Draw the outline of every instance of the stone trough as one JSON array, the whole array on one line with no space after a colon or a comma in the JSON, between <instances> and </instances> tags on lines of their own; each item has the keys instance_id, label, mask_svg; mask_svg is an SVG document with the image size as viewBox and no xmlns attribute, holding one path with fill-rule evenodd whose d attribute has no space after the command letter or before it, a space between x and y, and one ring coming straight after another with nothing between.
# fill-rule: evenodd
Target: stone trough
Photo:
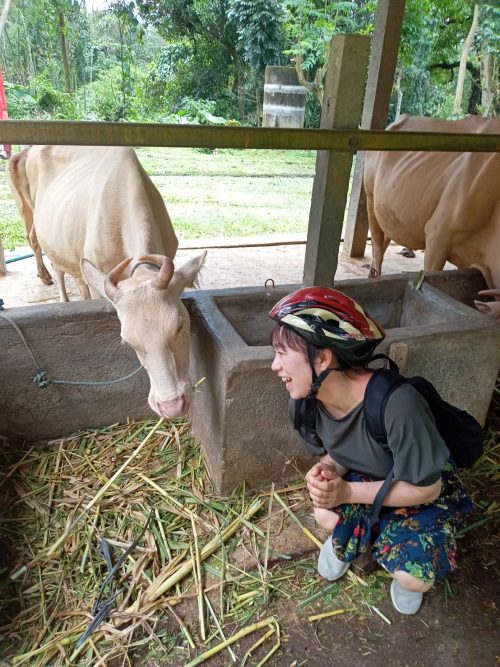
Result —
<instances>
[{"instance_id":1,"label":"stone trough","mask_svg":"<svg viewBox=\"0 0 500 667\"><path fill-rule=\"evenodd\" d=\"M298 286L291 285L274 289L249 288L192 293L186 298L192 318L192 366L194 378L206 378L194 399L192 411L193 432L201 442L206 462L220 493L229 493L244 480L248 488L257 488L292 477L310 463L289 422L287 410L287 395L280 381L269 369L274 355L268 341L273 324L267 314L273 304ZM471 412L480 422L484 423L500 363L500 329L494 321L471 307L475 295L484 285L481 276L473 272L448 272L429 275L418 290L413 289L416 273L384 277L377 281L351 280L336 283L336 287L361 302L387 332L387 337L378 349L395 359L405 375L421 374L431 380L447 400Z\"/></svg>"},{"instance_id":2,"label":"stone trough","mask_svg":"<svg viewBox=\"0 0 500 667\"><path fill-rule=\"evenodd\" d=\"M184 298L192 317L192 379L206 378L196 394L192 411L193 429L202 446L207 465L220 493L228 493L244 480L250 489L291 478L310 463L294 434L287 417L287 395L280 381L270 371L273 354L268 342L272 324L266 312L283 295L298 287L293 285L269 290L255 288L186 292ZM354 280L337 283L338 287L362 302L389 334L380 349L389 353L407 375L420 373L431 379L446 397L484 422L500 362L500 328L494 321L471 307L477 291L485 286L478 272L446 272L428 275L420 290L412 290L413 274L387 276L378 281ZM144 370L122 383L97 386L75 385L51 385L42 389L30 381L35 369L33 361L13 326L0 317L0 435L13 440L37 441L66 435L77 430L103 426L132 419L154 417L147 403L149 380ZM135 352L120 343L119 323L113 308L103 300L10 309L4 312L16 321L38 360L50 379L106 381L125 376L139 366Z\"/></svg>"}]
</instances>

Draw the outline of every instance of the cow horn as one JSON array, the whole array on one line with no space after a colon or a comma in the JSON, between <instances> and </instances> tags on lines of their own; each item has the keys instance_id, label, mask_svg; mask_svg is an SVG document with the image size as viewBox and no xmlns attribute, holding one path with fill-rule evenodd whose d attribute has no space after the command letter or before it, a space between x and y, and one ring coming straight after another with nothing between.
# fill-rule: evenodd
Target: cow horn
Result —
<instances>
[{"instance_id":1,"label":"cow horn","mask_svg":"<svg viewBox=\"0 0 500 667\"><path fill-rule=\"evenodd\" d=\"M174 272L174 263L169 257L161 255L147 255L139 257L139 261L144 260L154 262L160 266L159 272L152 281L152 286L158 289L167 289Z\"/></svg>"},{"instance_id":2,"label":"cow horn","mask_svg":"<svg viewBox=\"0 0 500 667\"><path fill-rule=\"evenodd\" d=\"M125 269L131 262L133 258L126 258L121 262L106 275L104 285L104 289L106 296L113 302L117 302L119 289L117 285Z\"/></svg>"},{"instance_id":3,"label":"cow horn","mask_svg":"<svg viewBox=\"0 0 500 667\"><path fill-rule=\"evenodd\" d=\"M495 288L491 289L488 289L477 292L479 296L487 296L500 297L500 288Z\"/></svg>"}]
</instances>

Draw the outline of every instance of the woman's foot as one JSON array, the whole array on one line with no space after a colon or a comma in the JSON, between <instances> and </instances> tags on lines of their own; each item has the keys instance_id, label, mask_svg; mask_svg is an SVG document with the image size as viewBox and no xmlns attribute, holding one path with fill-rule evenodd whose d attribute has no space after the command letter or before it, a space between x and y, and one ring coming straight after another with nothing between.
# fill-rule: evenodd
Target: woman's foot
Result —
<instances>
[{"instance_id":1,"label":"woman's foot","mask_svg":"<svg viewBox=\"0 0 500 667\"><path fill-rule=\"evenodd\" d=\"M322 545L319 556L317 568L320 575L330 581L334 581L342 577L346 572L350 566L350 562L344 562L338 559L335 554L331 537Z\"/></svg>"},{"instance_id":2,"label":"woman's foot","mask_svg":"<svg viewBox=\"0 0 500 667\"><path fill-rule=\"evenodd\" d=\"M394 579L392 580L390 592L393 605L399 613L407 615L415 614L420 608L423 598L423 593L421 592L411 591L404 588Z\"/></svg>"}]
</instances>

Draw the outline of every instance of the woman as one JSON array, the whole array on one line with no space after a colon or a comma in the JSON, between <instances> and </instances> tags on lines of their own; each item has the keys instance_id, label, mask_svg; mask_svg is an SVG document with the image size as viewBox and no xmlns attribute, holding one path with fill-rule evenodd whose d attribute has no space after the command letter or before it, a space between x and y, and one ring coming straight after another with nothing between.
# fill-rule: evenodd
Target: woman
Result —
<instances>
[{"instance_id":1,"label":"woman","mask_svg":"<svg viewBox=\"0 0 500 667\"><path fill-rule=\"evenodd\" d=\"M385 409L388 446L384 447L373 438L366 428L363 412L364 393L373 372L367 367L376 347L386 335L380 326L366 314L360 305L339 291L327 288L311 287L296 291L279 301L269 314L277 323L270 338L276 354L271 368L282 380L290 396L290 414L293 420L298 405L314 406L315 441L299 430L305 446L321 457L305 476L317 523L333 533L320 550L318 572L332 582L344 575L353 559L367 551L392 575L391 596L395 608L402 614L415 614L420 607L425 592L455 568L455 528L462 515L471 510L471 503L449 459L450 454L437 429L429 406L416 389L406 383L397 387L390 396ZM385 497L381 488L392 471L394 476ZM382 494L383 506L378 516L372 514Z\"/></svg>"}]
</instances>

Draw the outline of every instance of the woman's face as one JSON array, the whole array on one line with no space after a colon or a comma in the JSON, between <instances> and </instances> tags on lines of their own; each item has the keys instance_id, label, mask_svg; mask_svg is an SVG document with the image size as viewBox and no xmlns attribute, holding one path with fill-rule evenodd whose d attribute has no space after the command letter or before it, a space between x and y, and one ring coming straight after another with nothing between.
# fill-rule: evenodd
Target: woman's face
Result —
<instances>
[{"instance_id":1,"label":"woman's face","mask_svg":"<svg viewBox=\"0 0 500 667\"><path fill-rule=\"evenodd\" d=\"M312 370L303 351L296 350L289 347L280 347L275 350L275 357L271 366L272 371L278 374L285 386L291 398L295 399L304 398L309 394L312 382Z\"/></svg>"}]
</instances>

